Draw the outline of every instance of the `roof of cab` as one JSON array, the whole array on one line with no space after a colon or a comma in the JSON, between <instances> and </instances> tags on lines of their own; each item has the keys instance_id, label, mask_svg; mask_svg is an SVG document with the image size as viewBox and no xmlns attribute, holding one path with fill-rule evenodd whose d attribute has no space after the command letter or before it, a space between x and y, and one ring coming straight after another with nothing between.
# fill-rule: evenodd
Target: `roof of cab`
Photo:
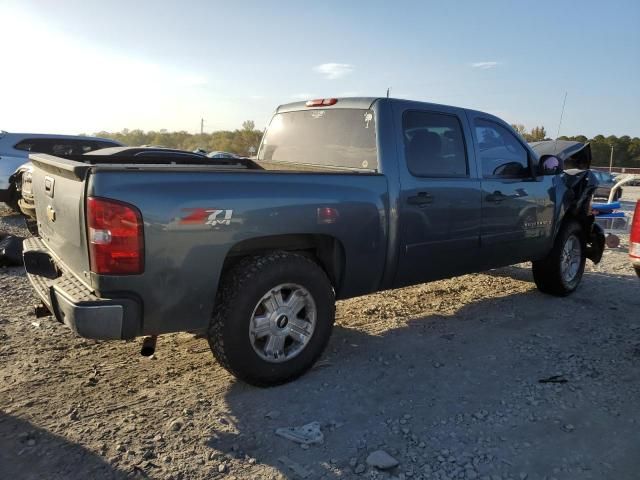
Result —
<instances>
[{"instance_id":1,"label":"roof of cab","mask_svg":"<svg viewBox=\"0 0 640 480\"><path fill-rule=\"evenodd\" d=\"M327 98L337 98L338 101L335 105L318 107L316 108L347 109L370 109L374 102L380 99L380 97L349 97L345 98L329 97ZM305 109L308 108L306 104L307 100L280 105L276 110L276 113L280 113Z\"/></svg>"},{"instance_id":2,"label":"roof of cab","mask_svg":"<svg viewBox=\"0 0 640 480\"><path fill-rule=\"evenodd\" d=\"M434 103L408 99L391 98L383 97L348 97L344 98L336 97L326 97L329 98L337 98L338 102L333 105L324 105L316 107L307 107L306 100L281 105L276 109L275 113L281 113L315 108L326 109L368 109L372 108L373 104L379 101L409 104L427 109L431 106L460 109L465 111L474 113L506 124L505 121L494 115L484 112L462 107Z\"/></svg>"}]
</instances>

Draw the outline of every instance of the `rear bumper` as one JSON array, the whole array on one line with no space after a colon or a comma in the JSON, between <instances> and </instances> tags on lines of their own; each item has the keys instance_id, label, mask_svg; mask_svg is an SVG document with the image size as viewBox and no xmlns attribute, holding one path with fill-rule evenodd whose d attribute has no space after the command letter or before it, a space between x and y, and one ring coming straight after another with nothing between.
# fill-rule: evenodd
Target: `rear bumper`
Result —
<instances>
[{"instance_id":1,"label":"rear bumper","mask_svg":"<svg viewBox=\"0 0 640 480\"><path fill-rule=\"evenodd\" d=\"M55 318L82 337L96 339L122 339L133 338L141 333L141 306L137 300L125 298L104 298L96 296L95 293L54 259L43 242L37 237L26 238L24 244L23 255L28 278L39 297Z\"/></svg>"}]
</instances>

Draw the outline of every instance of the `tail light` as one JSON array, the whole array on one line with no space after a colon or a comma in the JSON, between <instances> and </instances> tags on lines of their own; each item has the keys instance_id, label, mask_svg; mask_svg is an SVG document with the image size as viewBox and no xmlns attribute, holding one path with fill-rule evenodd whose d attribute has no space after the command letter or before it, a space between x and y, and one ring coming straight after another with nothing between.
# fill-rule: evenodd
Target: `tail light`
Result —
<instances>
[{"instance_id":1,"label":"tail light","mask_svg":"<svg viewBox=\"0 0 640 480\"><path fill-rule=\"evenodd\" d=\"M629 255L636 258L640 258L640 200L638 200L635 208L631 230L630 234L630 238Z\"/></svg>"},{"instance_id":2,"label":"tail light","mask_svg":"<svg viewBox=\"0 0 640 480\"><path fill-rule=\"evenodd\" d=\"M94 197L88 197L87 202L87 229L91 272L103 275L122 275L139 274L144 271L144 243L142 218L138 209L131 205L113 200Z\"/></svg>"},{"instance_id":3,"label":"tail light","mask_svg":"<svg viewBox=\"0 0 640 480\"><path fill-rule=\"evenodd\" d=\"M316 99L307 101L306 104L307 107L315 107L328 106L335 105L338 101L338 99L334 98L328 98L326 99Z\"/></svg>"}]
</instances>

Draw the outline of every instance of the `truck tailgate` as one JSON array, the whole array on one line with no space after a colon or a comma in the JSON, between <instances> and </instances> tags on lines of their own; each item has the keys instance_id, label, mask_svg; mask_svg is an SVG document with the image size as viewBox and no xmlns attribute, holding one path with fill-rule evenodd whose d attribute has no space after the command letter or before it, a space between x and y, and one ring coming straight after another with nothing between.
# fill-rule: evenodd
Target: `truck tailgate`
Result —
<instances>
[{"instance_id":1,"label":"truck tailgate","mask_svg":"<svg viewBox=\"0 0 640 480\"><path fill-rule=\"evenodd\" d=\"M34 165L32 185L38 223L39 235L53 253L58 257L63 259L66 266L77 275L88 280L84 273L89 271L89 258L86 240L84 210L85 198L85 183L84 179L88 170L88 166L43 154L30 155Z\"/></svg>"}]
</instances>

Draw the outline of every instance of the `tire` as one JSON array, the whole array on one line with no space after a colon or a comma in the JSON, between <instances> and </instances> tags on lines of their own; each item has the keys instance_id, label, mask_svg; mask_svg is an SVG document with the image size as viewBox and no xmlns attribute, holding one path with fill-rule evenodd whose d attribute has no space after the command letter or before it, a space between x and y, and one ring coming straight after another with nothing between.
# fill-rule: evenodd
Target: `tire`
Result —
<instances>
[{"instance_id":1,"label":"tire","mask_svg":"<svg viewBox=\"0 0 640 480\"><path fill-rule=\"evenodd\" d=\"M640 278L640 266L634 266L635 271L637 276Z\"/></svg>"},{"instance_id":2,"label":"tire","mask_svg":"<svg viewBox=\"0 0 640 480\"><path fill-rule=\"evenodd\" d=\"M325 349L331 334L335 317L335 295L330 281L320 266L310 259L300 254L287 252L275 252L264 256L248 257L240 261L223 276L216 299L216 304L208 331L208 341L214 356L222 366L235 376L250 384L261 387L279 385L295 379L310 369Z\"/></svg>"},{"instance_id":3,"label":"tire","mask_svg":"<svg viewBox=\"0 0 640 480\"><path fill-rule=\"evenodd\" d=\"M533 276L537 287L541 292L558 296L566 296L572 293L579 285L583 275L586 261L586 241L584 233L580 225L575 221L569 220L561 229L556 238L553 248L545 259L533 262ZM567 255L568 251L572 254Z\"/></svg>"}]
</instances>

